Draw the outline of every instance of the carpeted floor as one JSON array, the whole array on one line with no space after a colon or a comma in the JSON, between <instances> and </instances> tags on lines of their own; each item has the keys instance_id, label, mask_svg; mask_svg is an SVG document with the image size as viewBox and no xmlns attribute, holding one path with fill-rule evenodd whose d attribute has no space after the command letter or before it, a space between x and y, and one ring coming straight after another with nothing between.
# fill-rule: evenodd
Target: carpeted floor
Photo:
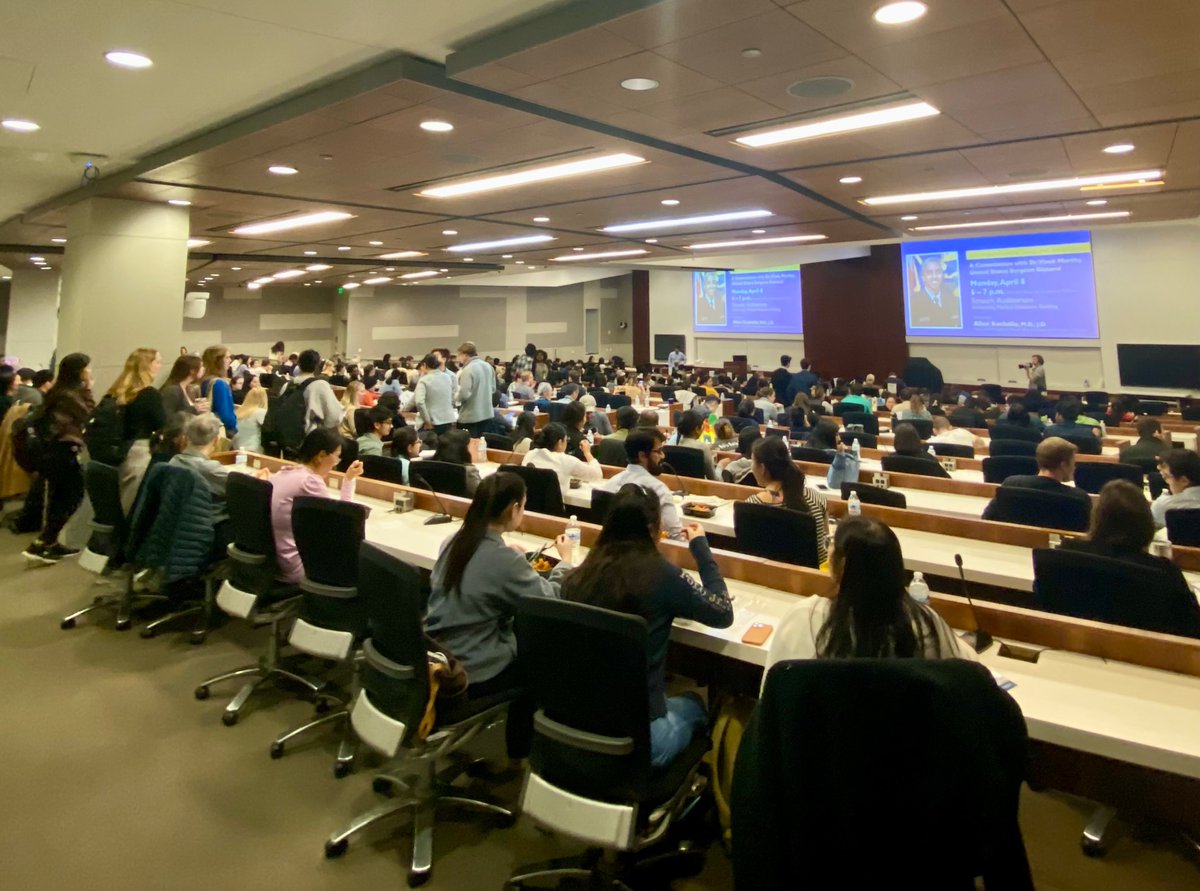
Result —
<instances>
[{"instance_id":1,"label":"carpeted floor","mask_svg":"<svg viewBox=\"0 0 1200 891\"><path fill-rule=\"evenodd\" d=\"M92 577L70 563L27 571L19 552L29 538L0 531L0 713L7 719L0 740L0 868L3 887L25 891L72 889L136 891L235 891L273 888L312 891L405 887L406 836L381 833L355 843L341 860L325 861L322 840L350 817L376 803L366 768L341 781L332 777L333 742L327 736L274 762L267 756L268 743L280 730L308 719L312 706L280 695L255 702L234 729L221 726L219 715L234 686L217 689L207 703L194 700L192 692L198 680L252 660L261 638L236 623L221 628L201 647L191 647L182 633L143 641L136 632L116 633L106 614L64 633L58 619L90 599ZM1174 840L1122 837L1104 861L1083 858L1076 843L1089 806L1057 796L1026 793L1021 820L1039 888L1060 891L1176 891L1200 887L1200 870ZM432 889L497 889L516 864L577 852L576 845L538 832L526 820L507 830L485 829L480 821L438 822ZM675 885L689 891L732 887L728 857L714 847L701 876ZM515 798L517 782L499 789L500 797Z\"/></svg>"}]
</instances>

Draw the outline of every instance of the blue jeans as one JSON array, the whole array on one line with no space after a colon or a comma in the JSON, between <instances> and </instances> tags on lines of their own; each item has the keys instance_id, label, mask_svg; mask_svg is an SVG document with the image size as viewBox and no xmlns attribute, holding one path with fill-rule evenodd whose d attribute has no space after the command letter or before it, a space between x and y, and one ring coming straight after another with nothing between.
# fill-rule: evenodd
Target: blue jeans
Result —
<instances>
[{"instance_id":1,"label":"blue jeans","mask_svg":"<svg viewBox=\"0 0 1200 891\"><path fill-rule=\"evenodd\" d=\"M650 722L651 765L656 768L666 767L688 746L697 730L703 729L707 723L707 715L700 699L694 695L685 695L666 699L667 714Z\"/></svg>"}]
</instances>

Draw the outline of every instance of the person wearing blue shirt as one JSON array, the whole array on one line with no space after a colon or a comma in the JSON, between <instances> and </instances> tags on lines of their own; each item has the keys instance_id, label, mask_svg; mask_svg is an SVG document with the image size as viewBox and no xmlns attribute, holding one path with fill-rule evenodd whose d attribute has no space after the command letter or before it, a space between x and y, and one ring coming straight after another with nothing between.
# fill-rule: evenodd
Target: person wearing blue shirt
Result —
<instances>
[{"instance_id":1,"label":"person wearing blue shirt","mask_svg":"<svg viewBox=\"0 0 1200 891\"><path fill-rule=\"evenodd\" d=\"M804 357L800 363L801 371L791 376L791 380L787 393L783 395L784 402L789 403L794 400L795 396L801 393L808 397L812 387L819 383L819 376L811 370L811 361ZM776 388L777 396L779 393L778 388Z\"/></svg>"},{"instance_id":2,"label":"person wearing blue shirt","mask_svg":"<svg viewBox=\"0 0 1200 891\"><path fill-rule=\"evenodd\" d=\"M202 356L202 363L205 375L201 385L201 395L210 400L210 409L221 421L229 438L233 438L237 434L238 427L232 392L227 377L230 361L230 351L225 345L207 347Z\"/></svg>"}]
</instances>

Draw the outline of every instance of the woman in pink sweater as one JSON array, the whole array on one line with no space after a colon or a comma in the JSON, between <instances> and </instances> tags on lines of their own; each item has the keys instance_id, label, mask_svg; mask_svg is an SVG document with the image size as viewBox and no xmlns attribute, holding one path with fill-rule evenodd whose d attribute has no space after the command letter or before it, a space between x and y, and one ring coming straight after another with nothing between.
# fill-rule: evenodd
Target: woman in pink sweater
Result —
<instances>
[{"instance_id":1,"label":"woman in pink sweater","mask_svg":"<svg viewBox=\"0 0 1200 891\"><path fill-rule=\"evenodd\" d=\"M306 435L299 449L299 465L282 469L272 477L271 517L280 579L289 583L297 583L303 578L304 572L292 526L292 506L296 496L332 497L327 486L327 477L340 460L342 439L335 429L318 427ZM362 462L356 461L346 470L340 492L341 500L351 500L353 493L353 481L363 473Z\"/></svg>"}]
</instances>

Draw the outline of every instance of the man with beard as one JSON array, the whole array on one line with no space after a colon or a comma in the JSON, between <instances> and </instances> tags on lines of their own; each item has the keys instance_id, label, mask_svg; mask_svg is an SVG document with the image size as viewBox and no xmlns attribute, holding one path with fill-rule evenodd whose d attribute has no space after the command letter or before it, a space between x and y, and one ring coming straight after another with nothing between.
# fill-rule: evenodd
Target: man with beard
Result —
<instances>
[{"instance_id":1,"label":"man with beard","mask_svg":"<svg viewBox=\"0 0 1200 891\"><path fill-rule=\"evenodd\" d=\"M658 478L662 471L664 436L658 429L635 429L629 433L625 441L625 449L629 464L624 470L595 487L602 491L616 493L625 484L638 485L655 494L659 501L662 527L674 539L683 539L683 525L679 510L673 500L672 491Z\"/></svg>"}]
</instances>

